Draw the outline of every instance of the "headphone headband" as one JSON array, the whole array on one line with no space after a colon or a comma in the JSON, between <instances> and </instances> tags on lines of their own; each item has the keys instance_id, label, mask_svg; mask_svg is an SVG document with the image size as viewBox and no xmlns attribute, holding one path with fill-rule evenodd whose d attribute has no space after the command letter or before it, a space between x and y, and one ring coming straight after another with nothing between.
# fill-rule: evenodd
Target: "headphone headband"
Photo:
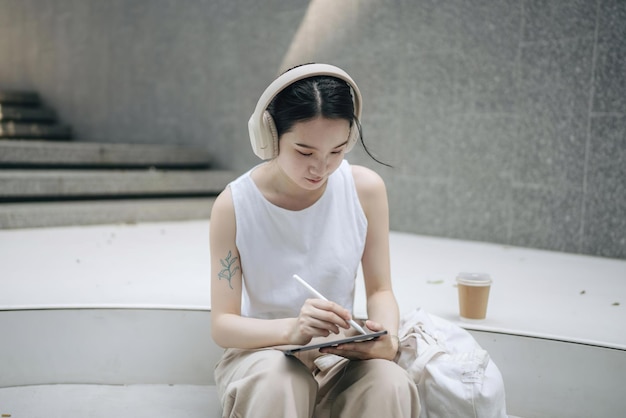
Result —
<instances>
[{"instance_id":1,"label":"headphone headband","mask_svg":"<svg viewBox=\"0 0 626 418\"><path fill-rule=\"evenodd\" d=\"M273 158L278 155L278 138L274 122L267 109L271 102L279 93L292 84L303 79L316 76L331 76L343 80L351 87L356 118L360 120L362 97L356 84L350 76L340 68L326 64L307 64L292 69L284 73L271 83L262 94L248 123L249 134L252 147L256 155L264 160ZM353 123L345 152L350 151L358 139L358 129Z\"/></svg>"}]
</instances>

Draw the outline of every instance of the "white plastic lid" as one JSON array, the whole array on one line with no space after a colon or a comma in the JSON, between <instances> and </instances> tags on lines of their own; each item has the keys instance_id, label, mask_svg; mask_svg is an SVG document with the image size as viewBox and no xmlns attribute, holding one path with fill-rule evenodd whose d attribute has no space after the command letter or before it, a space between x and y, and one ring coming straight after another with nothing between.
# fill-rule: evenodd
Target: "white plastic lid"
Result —
<instances>
[{"instance_id":1,"label":"white plastic lid","mask_svg":"<svg viewBox=\"0 0 626 418\"><path fill-rule=\"evenodd\" d=\"M486 273L461 272L456 276L457 283L461 283L465 285L472 286L483 286L490 285L492 282L490 275Z\"/></svg>"}]
</instances>

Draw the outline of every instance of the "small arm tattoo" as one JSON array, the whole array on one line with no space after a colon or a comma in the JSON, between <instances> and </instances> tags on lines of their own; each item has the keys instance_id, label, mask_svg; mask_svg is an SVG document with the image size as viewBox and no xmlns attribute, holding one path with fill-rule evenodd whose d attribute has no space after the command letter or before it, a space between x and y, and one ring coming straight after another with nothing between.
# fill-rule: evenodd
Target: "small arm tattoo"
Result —
<instances>
[{"instance_id":1,"label":"small arm tattoo","mask_svg":"<svg viewBox=\"0 0 626 418\"><path fill-rule=\"evenodd\" d=\"M232 257L232 253L233 252L229 251L227 256L223 259L219 259L223 268L218 275L219 279L226 279L228 282L230 288L233 289L231 281L235 274L239 270L239 266L235 265L239 257Z\"/></svg>"}]
</instances>

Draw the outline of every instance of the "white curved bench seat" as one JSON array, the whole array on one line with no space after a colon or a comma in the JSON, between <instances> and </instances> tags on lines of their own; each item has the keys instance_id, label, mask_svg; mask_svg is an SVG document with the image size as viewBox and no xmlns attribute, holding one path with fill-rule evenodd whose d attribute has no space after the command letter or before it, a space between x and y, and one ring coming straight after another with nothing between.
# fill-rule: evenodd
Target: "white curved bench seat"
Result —
<instances>
[{"instance_id":1,"label":"white curved bench seat","mask_svg":"<svg viewBox=\"0 0 626 418\"><path fill-rule=\"evenodd\" d=\"M207 395L212 414L219 416L211 371L221 352L210 340L209 221L12 230L0 230L0 371L0 413L17 415L54 417L68 403L112 393L132 406L134 401L155 395L175 406L179 400ZM626 261L391 232L391 251L393 283L402 313L420 307L469 329L498 365L506 381L508 413L523 417L618 417L626 408L626 399L620 393L622 376L626 375ZM480 271L490 273L494 279L486 320L475 323L459 322L454 277L461 271ZM358 279L354 315L366 316L363 286ZM22 410L19 402L32 396L43 401L29 406L46 410L45 416L34 409ZM122 415L102 406L108 415L141 417L137 413ZM199 416L183 411L168 416ZM62 394L77 394L71 401L63 398ZM84 412L76 416L97 416Z\"/></svg>"},{"instance_id":2,"label":"white curved bench seat","mask_svg":"<svg viewBox=\"0 0 626 418\"><path fill-rule=\"evenodd\" d=\"M60 385L42 385L22 387L13 387L0 389L0 413L14 417L45 418L77 418L81 417L100 418L120 417L125 418L158 418L162 417L195 418L220 417L219 412L209 416L206 411L219 411L215 386L205 385L147 385L143 384L127 385L98 385L62 384Z\"/></svg>"},{"instance_id":3,"label":"white curved bench seat","mask_svg":"<svg viewBox=\"0 0 626 418\"><path fill-rule=\"evenodd\" d=\"M620 260L501 245L422 236L396 232L392 232L390 240L392 273L397 298L402 311L418 306L452 321L458 321L458 300L455 277L461 271L476 271L489 273L493 279L486 320L458 325L470 329L558 340L626 350L626 260ZM364 307L363 290L357 293L357 308ZM358 314L364 314L364 310L359 310Z\"/></svg>"}]
</instances>

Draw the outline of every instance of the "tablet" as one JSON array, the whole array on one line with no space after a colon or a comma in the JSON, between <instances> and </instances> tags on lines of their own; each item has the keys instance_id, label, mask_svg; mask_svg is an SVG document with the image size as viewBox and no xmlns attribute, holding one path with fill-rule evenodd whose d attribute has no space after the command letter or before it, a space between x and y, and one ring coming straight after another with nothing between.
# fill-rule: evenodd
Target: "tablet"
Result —
<instances>
[{"instance_id":1,"label":"tablet","mask_svg":"<svg viewBox=\"0 0 626 418\"><path fill-rule=\"evenodd\" d=\"M332 340L328 340L318 343L314 340L309 344L301 346L288 346L280 347L284 354L288 355L292 355L298 352L327 347L332 347L351 342L359 342L370 341L387 334L387 330L384 331L374 332L367 334L348 337Z\"/></svg>"}]
</instances>

